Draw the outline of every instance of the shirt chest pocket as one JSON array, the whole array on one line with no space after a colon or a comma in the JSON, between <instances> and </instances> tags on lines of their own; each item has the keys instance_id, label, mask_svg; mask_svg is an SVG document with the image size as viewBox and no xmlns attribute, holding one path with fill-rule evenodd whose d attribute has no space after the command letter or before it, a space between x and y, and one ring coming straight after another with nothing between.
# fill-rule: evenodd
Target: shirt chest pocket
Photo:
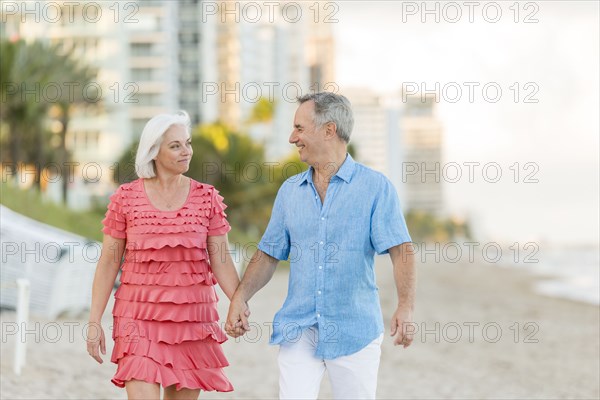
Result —
<instances>
[{"instance_id":1,"label":"shirt chest pocket","mask_svg":"<svg viewBox=\"0 0 600 400\"><path fill-rule=\"evenodd\" d=\"M361 251L365 249L370 237L370 221L368 216L358 215L347 215L349 216L342 217L340 225L336 233L336 243L341 251L345 250L350 251Z\"/></svg>"}]
</instances>

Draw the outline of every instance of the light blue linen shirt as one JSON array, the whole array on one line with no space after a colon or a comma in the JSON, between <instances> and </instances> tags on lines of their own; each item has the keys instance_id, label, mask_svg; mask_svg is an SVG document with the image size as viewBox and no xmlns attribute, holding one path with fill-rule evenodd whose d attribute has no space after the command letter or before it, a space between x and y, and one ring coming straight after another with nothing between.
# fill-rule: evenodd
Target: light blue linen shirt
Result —
<instances>
[{"instance_id":1,"label":"light blue linen shirt","mask_svg":"<svg viewBox=\"0 0 600 400\"><path fill-rule=\"evenodd\" d=\"M270 344L298 341L301 331L314 325L318 328L318 342L315 355L328 360L357 352L379 336L384 328L374 270L374 253L386 254L391 247L411 241L394 186L384 175L358 163L349 155L330 182L323 205L313 183L312 168L285 181L277 195L269 224L258 246L261 251L279 260L290 259L290 274L287 299L275 316Z\"/></svg>"}]
</instances>

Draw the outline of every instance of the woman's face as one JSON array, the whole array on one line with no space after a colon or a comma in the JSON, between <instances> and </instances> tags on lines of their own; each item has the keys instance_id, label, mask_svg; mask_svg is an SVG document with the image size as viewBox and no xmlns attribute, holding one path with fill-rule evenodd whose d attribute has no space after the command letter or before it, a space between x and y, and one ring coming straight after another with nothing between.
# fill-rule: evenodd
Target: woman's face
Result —
<instances>
[{"instance_id":1,"label":"woman's face","mask_svg":"<svg viewBox=\"0 0 600 400\"><path fill-rule=\"evenodd\" d=\"M188 171L193 151L191 144L191 139L186 130L183 126L175 125L169 128L165 133L157 155L154 159L157 173L181 174Z\"/></svg>"}]
</instances>

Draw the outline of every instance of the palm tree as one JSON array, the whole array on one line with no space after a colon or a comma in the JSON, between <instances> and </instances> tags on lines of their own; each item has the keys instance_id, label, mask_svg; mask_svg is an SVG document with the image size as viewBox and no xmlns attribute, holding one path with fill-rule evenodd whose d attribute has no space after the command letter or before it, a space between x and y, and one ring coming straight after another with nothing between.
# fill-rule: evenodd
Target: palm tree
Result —
<instances>
[{"instance_id":1,"label":"palm tree","mask_svg":"<svg viewBox=\"0 0 600 400\"><path fill-rule=\"evenodd\" d=\"M31 62L32 56L41 52L38 42L28 46L24 41L9 42L3 40L0 44L1 61L0 68L0 92L2 104L0 108L0 117L8 125L9 133L9 157L15 171L15 177L18 177L18 167L25 159L22 145L25 138L32 133L40 129L45 113L45 105L41 100L39 89L42 83L42 76L44 69Z\"/></svg>"},{"instance_id":2,"label":"palm tree","mask_svg":"<svg viewBox=\"0 0 600 400\"><path fill-rule=\"evenodd\" d=\"M96 79L97 71L90 67L77 62L71 53L60 52L59 48L55 46L54 61L52 64L56 66L61 65L60 71L56 70L53 79L60 87L66 88L68 84L76 82L78 86L76 90L61 90L61 95L56 100L52 102L51 111L52 116L58 124L58 132L59 142L57 150L57 160L60 165L64 166L70 158L66 145L66 136L68 129L70 120L74 112L79 109L99 107L102 105L94 101L97 97L96 95L97 85L90 85ZM61 168L62 178L62 196L63 202L66 202L70 168ZM85 92L82 88L86 88Z\"/></svg>"},{"instance_id":3,"label":"palm tree","mask_svg":"<svg viewBox=\"0 0 600 400\"><path fill-rule=\"evenodd\" d=\"M93 81L96 75L95 71L79 62L69 53L64 52L60 44L48 45L38 41L27 43L23 40L13 41L2 40L0 44L0 93L2 104L0 111L0 119L8 125L9 159L16 170L22 162L32 162L36 167L36 184L40 184L40 173L46 161L47 153L44 123L51 108L60 125L59 133L60 141L58 149L54 156L63 167L69 157L65 144L65 137L68 127L68 123L74 108L83 104L93 104L91 100L94 96L85 97L81 88ZM63 173L63 202L66 198L67 168L60 168ZM59 88L55 97L49 98L46 89L52 86ZM76 82L78 90L69 90L69 84Z\"/></svg>"}]
</instances>

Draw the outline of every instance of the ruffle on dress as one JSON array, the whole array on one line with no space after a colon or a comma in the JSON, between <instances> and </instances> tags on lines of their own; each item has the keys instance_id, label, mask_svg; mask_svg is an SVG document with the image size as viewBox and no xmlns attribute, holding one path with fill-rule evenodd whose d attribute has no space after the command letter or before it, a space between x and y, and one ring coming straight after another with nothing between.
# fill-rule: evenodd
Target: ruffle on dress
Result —
<instances>
[{"instance_id":1,"label":"ruffle on dress","mask_svg":"<svg viewBox=\"0 0 600 400\"><path fill-rule=\"evenodd\" d=\"M217 391L224 392L233 390L231 384L224 374L221 368L208 368L194 369L172 368L159 363L146 356L128 355L118 360L119 367L117 374L111 380L117 387L125 387L125 382L133 379L138 380L143 380L148 382L159 383L164 387L175 385L177 390L184 388L197 389L201 389L207 391Z\"/></svg>"},{"instance_id":2,"label":"ruffle on dress","mask_svg":"<svg viewBox=\"0 0 600 400\"><path fill-rule=\"evenodd\" d=\"M112 336L115 340L119 337L127 337L133 340L139 337L145 337L154 342L163 342L169 344L176 344L186 341L203 340L210 336L215 342L222 343L227 340L226 336L217 322L204 322L200 323L195 321L191 322L158 321L148 320L138 320L126 317L119 317L113 327L113 331Z\"/></svg>"}]
</instances>

